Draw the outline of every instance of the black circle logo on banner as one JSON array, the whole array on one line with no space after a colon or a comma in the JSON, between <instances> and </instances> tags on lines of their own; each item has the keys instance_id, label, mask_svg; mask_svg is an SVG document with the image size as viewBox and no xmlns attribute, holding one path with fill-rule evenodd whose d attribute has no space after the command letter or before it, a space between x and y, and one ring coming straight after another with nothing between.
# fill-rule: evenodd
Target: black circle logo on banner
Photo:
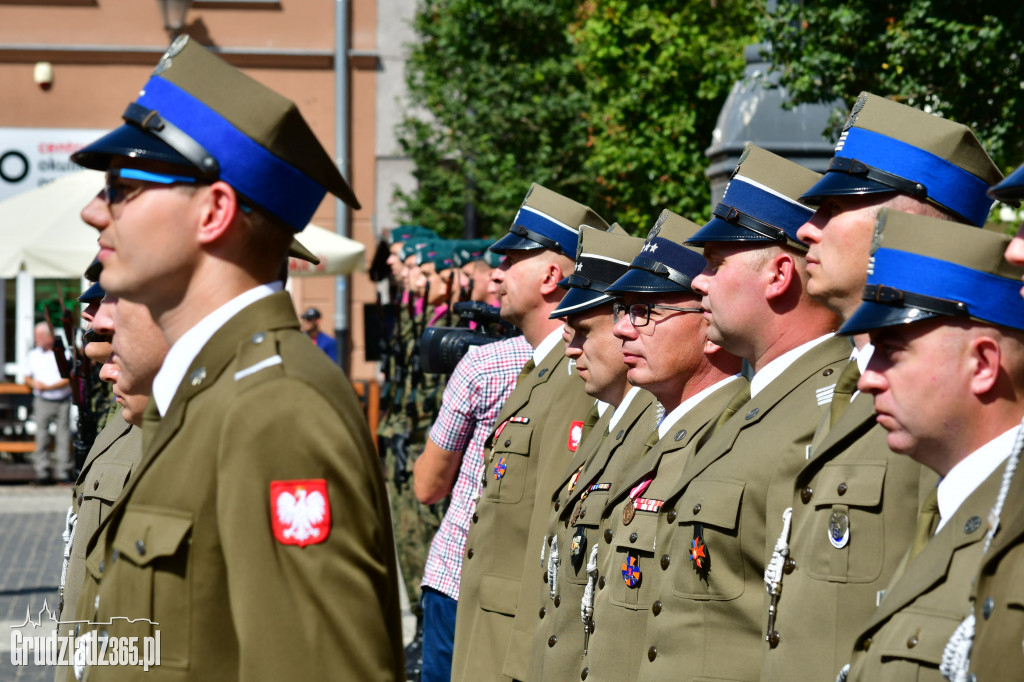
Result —
<instances>
[{"instance_id":1,"label":"black circle logo on banner","mask_svg":"<svg viewBox=\"0 0 1024 682\"><path fill-rule=\"evenodd\" d=\"M29 169L29 162L26 156L18 151L8 151L0 156L0 179L10 183L16 183L21 181L28 175Z\"/></svg>"}]
</instances>

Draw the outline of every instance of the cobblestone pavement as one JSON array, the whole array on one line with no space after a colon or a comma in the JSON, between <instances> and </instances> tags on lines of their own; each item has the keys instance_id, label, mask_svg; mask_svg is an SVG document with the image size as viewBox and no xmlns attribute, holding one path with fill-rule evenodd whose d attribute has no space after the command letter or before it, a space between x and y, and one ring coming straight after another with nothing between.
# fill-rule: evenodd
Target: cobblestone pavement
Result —
<instances>
[{"instance_id":1,"label":"cobblestone pavement","mask_svg":"<svg viewBox=\"0 0 1024 682\"><path fill-rule=\"evenodd\" d=\"M58 600L57 589L62 561L63 543L61 536L70 499L70 488L61 486L35 488L20 484L0 484L0 682L51 682L54 677L53 668L43 665L12 665L11 650L12 634L16 628L26 635L47 635L55 628L44 613L42 627L17 627L25 623L27 612L33 622L40 622L39 612L45 607L55 608Z\"/></svg>"}]
</instances>

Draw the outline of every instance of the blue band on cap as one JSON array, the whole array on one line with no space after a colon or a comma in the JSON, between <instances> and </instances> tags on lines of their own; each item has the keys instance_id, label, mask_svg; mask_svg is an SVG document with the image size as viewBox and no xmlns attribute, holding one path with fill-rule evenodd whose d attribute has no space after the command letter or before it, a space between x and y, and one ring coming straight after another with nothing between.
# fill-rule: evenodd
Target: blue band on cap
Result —
<instances>
[{"instance_id":1,"label":"blue band on cap","mask_svg":"<svg viewBox=\"0 0 1024 682\"><path fill-rule=\"evenodd\" d=\"M917 294L961 302L965 304L971 317L1015 329L1024 329L1024 298L1020 296L1021 282L982 272L961 265L909 252L882 247L872 257L867 284L879 284Z\"/></svg>"},{"instance_id":2,"label":"blue band on cap","mask_svg":"<svg viewBox=\"0 0 1024 682\"><path fill-rule=\"evenodd\" d=\"M834 156L855 159L869 166L877 168L922 185L926 188L928 198L949 209L978 226L984 225L993 202L986 196L987 183L964 169L927 151L886 135L854 126L845 132L845 140Z\"/></svg>"},{"instance_id":3,"label":"blue band on cap","mask_svg":"<svg viewBox=\"0 0 1024 682\"><path fill-rule=\"evenodd\" d=\"M220 178L297 231L303 231L326 194L326 189L290 164L275 155L240 131L224 117L189 93L170 82L157 76L148 81L137 101L141 105L159 112L162 117L178 126L217 159L220 165Z\"/></svg>"},{"instance_id":4,"label":"blue band on cap","mask_svg":"<svg viewBox=\"0 0 1024 682\"><path fill-rule=\"evenodd\" d=\"M575 259L579 236L578 231L530 207L524 206L519 209L513 223L519 225L531 231L541 234L557 242L562 250L563 254Z\"/></svg>"},{"instance_id":5,"label":"blue band on cap","mask_svg":"<svg viewBox=\"0 0 1024 682\"><path fill-rule=\"evenodd\" d=\"M735 208L769 225L782 229L790 239L798 243L803 243L796 235L798 229L810 219L815 211L797 202L756 184L742 176L738 175L731 180L721 201L724 205Z\"/></svg>"}]
</instances>

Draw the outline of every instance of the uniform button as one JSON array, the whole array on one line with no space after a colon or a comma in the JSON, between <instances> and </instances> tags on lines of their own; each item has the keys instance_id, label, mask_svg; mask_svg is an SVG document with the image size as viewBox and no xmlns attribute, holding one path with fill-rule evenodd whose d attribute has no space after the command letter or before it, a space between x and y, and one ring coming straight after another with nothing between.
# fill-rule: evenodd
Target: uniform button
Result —
<instances>
[{"instance_id":1,"label":"uniform button","mask_svg":"<svg viewBox=\"0 0 1024 682\"><path fill-rule=\"evenodd\" d=\"M589 669L590 668L586 667L582 670L581 675L581 680L586 680L589 674Z\"/></svg>"},{"instance_id":2,"label":"uniform button","mask_svg":"<svg viewBox=\"0 0 1024 682\"><path fill-rule=\"evenodd\" d=\"M96 490L98 489L99 485L99 480L95 480L93 484L93 489Z\"/></svg>"},{"instance_id":3,"label":"uniform button","mask_svg":"<svg viewBox=\"0 0 1024 682\"><path fill-rule=\"evenodd\" d=\"M610 529L606 529L604 533L604 538L607 543L610 543L612 540L613 534L611 530Z\"/></svg>"},{"instance_id":4,"label":"uniform button","mask_svg":"<svg viewBox=\"0 0 1024 682\"><path fill-rule=\"evenodd\" d=\"M848 488L847 483L843 482L837 485L837 493L841 496L847 492Z\"/></svg>"},{"instance_id":5,"label":"uniform button","mask_svg":"<svg viewBox=\"0 0 1024 682\"><path fill-rule=\"evenodd\" d=\"M544 583L548 583L548 575L546 571L543 574L542 579Z\"/></svg>"},{"instance_id":6,"label":"uniform button","mask_svg":"<svg viewBox=\"0 0 1024 682\"><path fill-rule=\"evenodd\" d=\"M101 573L103 572L105 565L105 561L101 560L98 567L98 571Z\"/></svg>"},{"instance_id":7,"label":"uniform button","mask_svg":"<svg viewBox=\"0 0 1024 682\"><path fill-rule=\"evenodd\" d=\"M617 433L615 438L616 440L620 440L623 436L625 431L620 429Z\"/></svg>"},{"instance_id":8,"label":"uniform button","mask_svg":"<svg viewBox=\"0 0 1024 682\"><path fill-rule=\"evenodd\" d=\"M539 618L543 619L545 617L546 613L546 609L545 607L541 607L539 611Z\"/></svg>"},{"instance_id":9,"label":"uniform button","mask_svg":"<svg viewBox=\"0 0 1024 682\"><path fill-rule=\"evenodd\" d=\"M604 589L606 584L606 580L604 576L601 576L598 581L598 585L599 589Z\"/></svg>"},{"instance_id":10,"label":"uniform button","mask_svg":"<svg viewBox=\"0 0 1024 682\"><path fill-rule=\"evenodd\" d=\"M671 562L670 554L663 554L660 560L660 564L663 570L667 570Z\"/></svg>"},{"instance_id":11,"label":"uniform button","mask_svg":"<svg viewBox=\"0 0 1024 682\"><path fill-rule=\"evenodd\" d=\"M835 371L831 368L826 368L823 372L823 376L829 376Z\"/></svg>"},{"instance_id":12,"label":"uniform button","mask_svg":"<svg viewBox=\"0 0 1024 682\"><path fill-rule=\"evenodd\" d=\"M477 523L479 519L479 517L478 513L474 513L472 517L472 521L473 523Z\"/></svg>"},{"instance_id":13,"label":"uniform button","mask_svg":"<svg viewBox=\"0 0 1024 682\"><path fill-rule=\"evenodd\" d=\"M994 609L995 604L993 599L990 597L983 602L983 607L982 611L983 617L987 620L991 615Z\"/></svg>"},{"instance_id":14,"label":"uniform button","mask_svg":"<svg viewBox=\"0 0 1024 682\"><path fill-rule=\"evenodd\" d=\"M673 509L667 512L666 518L669 523L674 523L677 517L677 513L675 509Z\"/></svg>"},{"instance_id":15,"label":"uniform button","mask_svg":"<svg viewBox=\"0 0 1024 682\"><path fill-rule=\"evenodd\" d=\"M553 601L556 608L560 606L560 595L556 595Z\"/></svg>"},{"instance_id":16,"label":"uniform button","mask_svg":"<svg viewBox=\"0 0 1024 682\"><path fill-rule=\"evenodd\" d=\"M508 439L504 442L504 446L506 447L510 446L512 440Z\"/></svg>"},{"instance_id":17,"label":"uniform button","mask_svg":"<svg viewBox=\"0 0 1024 682\"><path fill-rule=\"evenodd\" d=\"M703 506L699 503L697 503L693 506L692 513L695 515L699 514Z\"/></svg>"},{"instance_id":18,"label":"uniform button","mask_svg":"<svg viewBox=\"0 0 1024 682\"><path fill-rule=\"evenodd\" d=\"M873 639L869 638L862 643L862 650L866 652L869 650L872 644L872 640Z\"/></svg>"},{"instance_id":19,"label":"uniform button","mask_svg":"<svg viewBox=\"0 0 1024 682\"><path fill-rule=\"evenodd\" d=\"M112 563L116 563L116 562L119 558L119 551L118 549L114 549L112 553Z\"/></svg>"},{"instance_id":20,"label":"uniform button","mask_svg":"<svg viewBox=\"0 0 1024 682\"><path fill-rule=\"evenodd\" d=\"M662 610L662 604L659 599L653 603L652 608L652 613L655 617L660 614Z\"/></svg>"},{"instance_id":21,"label":"uniform button","mask_svg":"<svg viewBox=\"0 0 1024 682\"><path fill-rule=\"evenodd\" d=\"M657 656L657 648L653 646L648 649L648 657L649 661L653 662Z\"/></svg>"},{"instance_id":22,"label":"uniform button","mask_svg":"<svg viewBox=\"0 0 1024 682\"><path fill-rule=\"evenodd\" d=\"M261 332L256 332L251 338L252 343L257 345L261 343L265 340L265 334Z\"/></svg>"},{"instance_id":23,"label":"uniform button","mask_svg":"<svg viewBox=\"0 0 1024 682\"><path fill-rule=\"evenodd\" d=\"M631 543L632 542L636 542L638 538L638 534L636 532L632 532L629 537Z\"/></svg>"},{"instance_id":24,"label":"uniform button","mask_svg":"<svg viewBox=\"0 0 1024 682\"><path fill-rule=\"evenodd\" d=\"M784 563L783 567L784 573L788 575L792 573L796 566L796 562L792 558L788 558Z\"/></svg>"},{"instance_id":25,"label":"uniform button","mask_svg":"<svg viewBox=\"0 0 1024 682\"><path fill-rule=\"evenodd\" d=\"M472 547L467 550L467 559L472 559L474 555L474 551Z\"/></svg>"},{"instance_id":26,"label":"uniform button","mask_svg":"<svg viewBox=\"0 0 1024 682\"><path fill-rule=\"evenodd\" d=\"M812 498L813 494L813 489L808 486L801 490L801 494L800 492L802 502L806 504L809 503Z\"/></svg>"},{"instance_id":27,"label":"uniform button","mask_svg":"<svg viewBox=\"0 0 1024 682\"><path fill-rule=\"evenodd\" d=\"M907 648L914 648L918 643L918 639L916 635L913 635L907 639Z\"/></svg>"},{"instance_id":28,"label":"uniform button","mask_svg":"<svg viewBox=\"0 0 1024 682\"><path fill-rule=\"evenodd\" d=\"M586 514L586 509L582 509L579 514L578 517L579 518L584 518Z\"/></svg>"},{"instance_id":29,"label":"uniform button","mask_svg":"<svg viewBox=\"0 0 1024 682\"><path fill-rule=\"evenodd\" d=\"M777 631L773 630L766 636L766 640L772 650L778 646L780 640L780 636Z\"/></svg>"},{"instance_id":30,"label":"uniform button","mask_svg":"<svg viewBox=\"0 0 1024 682\"><path fill-rule=\"evenodd\" d=\"M554 503L554 510L557 511L560 509L560 501L558 500L557 499Z\"/></svg>"},{"instance_id":31,"label":"uniform button","mask_svg":"<svg viewBox=\"0 0 1024 682\"><path fill-rule=\"evenodd\" d=\"M84 501L84 494L80 493L77 499L79 507L81 507Z\"/></svg>"},{"instance_id":32,"label":"uniform button","mask_svg":"<svg viewBox=\"0 0 1024 682\"><path fill-rule=\"evenodd\" d=\"M548 642L548 646L550 647L554 647L557 642L557 638L554 634L549 638Z\"/></svg>"}]
</instances>

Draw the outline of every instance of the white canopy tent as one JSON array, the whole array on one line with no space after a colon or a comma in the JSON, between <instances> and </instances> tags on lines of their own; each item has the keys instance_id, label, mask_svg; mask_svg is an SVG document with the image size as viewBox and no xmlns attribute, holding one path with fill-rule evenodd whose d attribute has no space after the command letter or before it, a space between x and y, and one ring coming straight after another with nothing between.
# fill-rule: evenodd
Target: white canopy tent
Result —
<instances>
[{"instance_id":1,"label":"white canopy tent","mask_svg":"<svg viewBox=\"0 0 1024 682\"><path fill-rule=\"evenodd\" d=\"M97 253L97 233L80 219L80 210L103 188L104 174L96 171L82 170L31 190L27 190L0 202L0 231L4 246L0 251L0 278L16 280L15 366L11 372L21 381L21 368L33 341L34 278L80 278ZM297 237L302 244L322 261L317 266L294 259L289 260L290 276L345 275L363 268L365 249L363 244L311 224ZM3 324L5 315L0 317L0 330Z\"/></svg>"}]
</instances>

